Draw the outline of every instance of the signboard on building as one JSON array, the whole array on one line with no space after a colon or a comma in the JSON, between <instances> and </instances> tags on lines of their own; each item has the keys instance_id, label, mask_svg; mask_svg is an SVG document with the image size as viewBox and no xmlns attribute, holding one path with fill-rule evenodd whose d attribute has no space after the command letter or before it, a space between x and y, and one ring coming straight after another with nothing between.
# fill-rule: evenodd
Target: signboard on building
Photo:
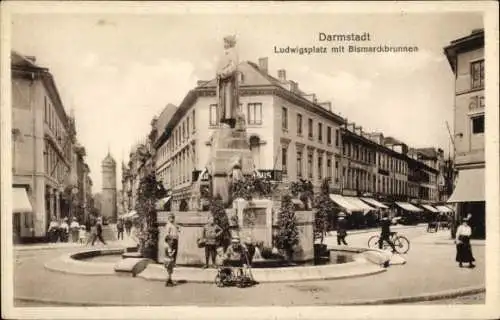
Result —
<instances>
[{"instance_id":1,"label":"signboard on building","mask_svg":"<svg viewBox=\"0 0 500 320\"><path fill-rule=\"evenodd\" d=\"M273 181L282 181L282 171L280 170L258 170L258 175L260 178L264 178L269 179Z\"/></svg>"}]
</instances>

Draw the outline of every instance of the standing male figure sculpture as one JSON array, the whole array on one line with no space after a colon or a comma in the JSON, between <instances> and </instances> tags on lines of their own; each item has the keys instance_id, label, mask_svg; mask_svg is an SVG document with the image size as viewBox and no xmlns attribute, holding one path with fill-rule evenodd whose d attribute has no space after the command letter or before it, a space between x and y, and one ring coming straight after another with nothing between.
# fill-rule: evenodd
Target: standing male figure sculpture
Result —
<instances>
[{"instance_id":1,"label":"standing male figure sculpture","mask_svg":"<svg viewBox=\"0 0 500 320\"><path fill-rule=\"evenodd\" d=\"M234 128L236 123L236 117L239 109L238 78L238 73L237 69L238 63L238 58L235 46L236 46L236 40L235 36L226 36L224 39L224 55L221 60L217 73L217 98L220 118L220 122L227 124L232 128Z\"/></svg>"}]
</instances>

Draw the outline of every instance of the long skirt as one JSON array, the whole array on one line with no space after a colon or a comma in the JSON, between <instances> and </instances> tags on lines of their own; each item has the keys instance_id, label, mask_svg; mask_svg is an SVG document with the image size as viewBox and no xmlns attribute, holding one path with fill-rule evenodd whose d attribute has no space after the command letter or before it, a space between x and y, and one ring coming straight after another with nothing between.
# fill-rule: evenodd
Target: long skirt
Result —
<instances>
[{"instance_id":1,"label":"long skirt","mask_svg":"<svg viewBox=\"0 0 500 320\"><path fill-rule=\"evenodd\" d=\"M456 248L457 248L456 261L460 263L470 263L475 261L475 260L472 253L470 242L470 238L468 237L461 237L460 241L462 242L458 244L457 243Z\"/></svg>"}]
</instances>

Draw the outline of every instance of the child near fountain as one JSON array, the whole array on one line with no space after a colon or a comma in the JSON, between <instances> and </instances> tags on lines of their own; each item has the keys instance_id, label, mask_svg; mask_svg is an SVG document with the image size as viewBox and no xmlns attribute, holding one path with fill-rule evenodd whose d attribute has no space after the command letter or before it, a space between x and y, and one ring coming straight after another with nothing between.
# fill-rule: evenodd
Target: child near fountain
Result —
<instances>
[{"instance_id":1,"label":"child near fountain","mask_svg":"<svg viewBox=\"0 0 500 320\"><path fill-rule=\"evenodd\" d=\"M174 270L175 262L176 250L174 249L174 245L172 239L166 239L165 244L165 252L164 265L166 269L167 273L167 279L165 283L165 286L173 286L174 284L172 280L173 268Z\"/></svg>"},{"instance_id":2,"label":"child near fountain","mask_svg":"<svg viewBox=\"0 0 500 320\"><path fill-rule=\"evenodd\" d=\"M79 243L83 245L84 243L85 245L87 233L85 225L81 225L79 228Z\"/></svg>"}]
</instances>

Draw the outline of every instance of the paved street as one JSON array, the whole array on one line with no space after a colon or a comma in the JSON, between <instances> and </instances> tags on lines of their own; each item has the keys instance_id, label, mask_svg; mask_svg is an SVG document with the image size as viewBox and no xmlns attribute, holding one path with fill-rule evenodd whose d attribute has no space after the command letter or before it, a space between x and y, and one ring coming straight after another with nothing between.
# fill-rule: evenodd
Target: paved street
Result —
<instances>
[{"instance_id":1,"label":"paved street","mask_svg":"<svg viewBox=\"0 0 500 320\"><path fill-rule=\"evenodd\" d=\"M62 254L75 251L74 247L54 250L25 250L16 252L15 281L15 298L43 301L52 301L72 305L176 305L233 306L282 305L286 306L309 305L332 305L363 300L385 299L403 296L413 296L484 285L484 246L473 246L473 251L477 261L476 269L458 268L454 260L455 247L451 245L433 243L434 239L442 239L450 232L446 231L435 234L429 234L421 227L399 231L411 240L411 249L405 257L408 263L403 266L391 266L386 273L367 277L325 281L314 281L290 283L268 283L245 289L231 288L219 288L210 284L184 283L172 288L166 288L163 283L134 278L114 276L81 276L52 272L42 268L45 262ZM374 232L351 235L346 238L351 246L366 246L367 240ZM460 298L443 300L442 303L484 303L484 295L475 295L476 298L468 299ZM20 306L41 306L40 302L18 301ZM335 239L331 236L326 242L334 244Z\"/></svg>"}]
</instances>

